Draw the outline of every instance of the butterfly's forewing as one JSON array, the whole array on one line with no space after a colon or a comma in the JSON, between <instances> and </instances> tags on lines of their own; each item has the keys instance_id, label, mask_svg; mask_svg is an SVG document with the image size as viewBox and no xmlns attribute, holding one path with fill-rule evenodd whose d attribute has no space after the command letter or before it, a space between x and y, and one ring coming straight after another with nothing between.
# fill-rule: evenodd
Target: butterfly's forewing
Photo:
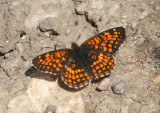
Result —
<instances>
[{"instance_id":1,"label":"butterfly's forewing","mask_svg":"<svg viewBox=\"0 0 160 113\"><path fill-rule=\"evenodd\" d=\"M83 43L82 43L81 47L89 50L93 50L107 52L108 54L112 54L115 53L124 40L125 38L125 29L122 27L118 27L116 28L112 28L114 29L107 30L96 35L90 38Z\"/></svg>"},{"instance_id":2,"label":"butterfly's forewing","mask_svg":"<svg viewBox=\"0 0 160 113\"><path fill-rule=\"evenodd\" d=\"M61 49L59 50L51 51L40 55L35 58L34 58L32 62L35 67L36 68L41 71L47 73L51 73L57 75L61 73L61 69L63 68L63 65L66 60L69 56L72 50L70 49Z\"/></svg>"}]
</instances>

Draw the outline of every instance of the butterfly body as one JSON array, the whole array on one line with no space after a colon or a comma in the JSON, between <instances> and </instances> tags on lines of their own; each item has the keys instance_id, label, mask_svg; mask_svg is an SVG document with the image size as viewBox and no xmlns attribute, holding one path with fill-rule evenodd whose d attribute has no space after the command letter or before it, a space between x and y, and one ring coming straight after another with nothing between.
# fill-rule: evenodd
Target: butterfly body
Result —
<instances>
[{"instance_id":1,"label":"butterfly body","mask_svg":"<svg viewBox=\"0 0 160 113\"><path fill-rule=\"evenodd\" d=\"M73 52L72 53L75 60L81 64L79 65L82 65L84 69L88 74L90 76L92 76L92 72L90 68L90 66L88 66L88 62L86 58L86 55L84 49L83 49L76 44L77 43L72 42L72 48Z\"/></svg>"},{"instance_id":2,"label":"butterfly body","mask_svg":"<svg viewBox=\"0 0 160 113\"><path fill-rule=\"evenodd\" d=\"M61 77L65 84L72 88L78 89L79 88L86 86L89 82L90 81L94 79L98 79L102 77L104 77L110 74L110 73L113 69L115 64L114 61L113 55L118 49L120 45L121 45L125 38L125 29L122 27L118 27L116 28L110 29L100 33L90 38L84 42L79 46L75 43L73 41L71 49L62 49L48 52L40 55L33 59L32 63L37 69L43 72L51 73L54 75L61 75Z\"/></svg>"}]
</instances>

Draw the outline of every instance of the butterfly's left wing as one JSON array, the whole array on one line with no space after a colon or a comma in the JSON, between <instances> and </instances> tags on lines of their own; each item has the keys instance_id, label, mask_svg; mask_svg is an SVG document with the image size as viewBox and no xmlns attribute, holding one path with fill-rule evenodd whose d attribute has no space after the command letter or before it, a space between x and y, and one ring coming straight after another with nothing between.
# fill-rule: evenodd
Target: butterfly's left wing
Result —
<instances>
[{"instance_id":1,"label":"butterfly's left wing","mask_svg":"<svg viewBox=\"0 0 160 113\"><path fill-rule=\"evenodd\" d=\"M106 52L100 51L84 50L84 55L88 62L88 64L89 64L92 71L93 77L95 79L99 78L104 77L110 74L111 71L113 70L114 66L115 65L113 56L105 53Z\"/></svg>"},{"instance_id":2,"label":"butterfly's left wing","mask_svg":"<svg viewBox=\"0 0 160 113\"><path fill-rule=\"evenodd\" d=\"M125 29L122 27L118 27L116 28L110 29L100 33L90 38L83 43L82 43L81 47L85 49L92 50L107 52L108 54L112 54L116 52L118 49L120 45L121 45L125 38Z\"/></svg>"},{"instance_id":3,"label":"butterfly's left wing","mask_svg":"<svg viewBox=\"0 0 160 113\"><path fill-rule=\"evenodd\" d=\"M37 69L43 72L47 73L51 73L55 75L59 75L61 72L62 67L63 69L63 65L66 60L70 55L72 51L72 49L61 49L59 50L51 51L40 55L33 59L32 63L36 69Z\"/></svg>"}]
</instances>

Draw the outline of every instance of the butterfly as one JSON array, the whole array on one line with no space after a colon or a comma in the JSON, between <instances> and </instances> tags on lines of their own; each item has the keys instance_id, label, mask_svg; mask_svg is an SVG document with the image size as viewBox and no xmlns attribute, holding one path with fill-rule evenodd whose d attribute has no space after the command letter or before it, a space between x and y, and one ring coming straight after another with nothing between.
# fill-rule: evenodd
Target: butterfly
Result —
<instances>
[{"instance_id":1,"label":"butterfly","mask_svg":"<svg viewBox=\"0 0 160 113\"><path fill-rule=\"evenodd\" d=\"M102 32L90 38L81 44L80 46L73 42L72 43L71 49L61 49L48 52L45 53L40 55L35 58L34 58L32 62L35 68L41 71L46 73L50 73L54 75L60 75L64 83L71 88L78 89L83 87L89 84L90 81L98 79L102 77L108 76L113 69L115 65L113 55L118 49L124 40L125 38L125 29L122 27L118 27L116 28L110 29Z\"/></svg>"}]
</instances>

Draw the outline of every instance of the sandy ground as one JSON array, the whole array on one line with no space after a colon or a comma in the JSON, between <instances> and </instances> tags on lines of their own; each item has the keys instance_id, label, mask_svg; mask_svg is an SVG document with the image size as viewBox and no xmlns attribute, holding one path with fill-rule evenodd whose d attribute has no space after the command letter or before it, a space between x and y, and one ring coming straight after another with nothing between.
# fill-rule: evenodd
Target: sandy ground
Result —
<instances>
[{"instance_id":1,"label":"sandy ground","mask_svg":"<svg viewBox=\"0 0 160 113\"><path fill-rule=\"evenodd\" d=\"M0 0L0 113L160 113L160 0L80 0L4 0ZM123 26L126 30L126 38L120 49L115 55L116 65L109 78L104 79L99 82L90 84L89 86L81 90L75 91L68 90L60 81L52 75L45 74L38 72L31 68L31 62L33 58L40 54L54 49L54 45L57 44L57 49L70 48L72 41L76 41L77 37L81 34L80 38L77 42L79 45L92 36L107 29L116 27ZM121 90L121 94L117 95L111 90L115 85L119 84L123 83ZM83 31L84 26L88 26Z\"/></svg>"}]
</instances>

